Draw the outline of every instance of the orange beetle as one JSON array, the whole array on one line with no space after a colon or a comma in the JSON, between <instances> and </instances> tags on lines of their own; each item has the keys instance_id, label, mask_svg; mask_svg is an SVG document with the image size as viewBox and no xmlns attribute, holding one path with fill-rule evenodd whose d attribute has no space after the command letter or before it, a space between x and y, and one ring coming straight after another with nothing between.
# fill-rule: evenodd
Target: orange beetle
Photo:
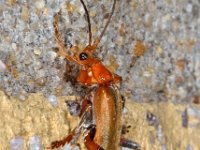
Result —
<instances>
[{"instance_id":1,"label":"orange beetle","mask_svg":"<svg viewBox=\"0 0 200 150\"><path fill-rule=\"evenodd\" d=\"M121 128L122 102L121 96L118 88L115 83L121 83L121 77L115 74L110 72L102 63L98 58L94 58L93 54L101 40L102 36L103 36L110 21L116 5L116 0L114 0L111 12L107 22L103 30L98 38L92 43L92 36L90 20L89 14L83 0L80 0L84 8L87 17L89 34L89 43L83 50L79 55L72 56L67 53L60 35L58 23L59 23L60 13L59 11L54 17L55 38L59 49L59 55L63 56L69 61L74 62L80 66L79 74L76 80L81 84L91 89L91 91L84 97L82 101L80 117L81 117L80 122L74 130L67 136L61 140L52 142L50 147L51 149L58 148L65 145L67 143L74 144L82 132L84 136L84 143L88 150L118 150L120 146L123 146L135 149L140 149L140 146L135 142L125 139L121 137Z\"/></svg>"}]
</instances>

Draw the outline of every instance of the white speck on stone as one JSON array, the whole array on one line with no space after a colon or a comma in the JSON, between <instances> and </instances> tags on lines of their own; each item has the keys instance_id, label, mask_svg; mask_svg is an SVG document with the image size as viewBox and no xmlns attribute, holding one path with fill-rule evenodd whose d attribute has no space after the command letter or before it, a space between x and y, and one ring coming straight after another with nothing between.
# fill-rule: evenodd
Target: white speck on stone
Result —
<instances>
[{"instance_id":1,"label":"white speck on stone","mask_svg":"<svg viewBox=\"0 0 200 150\"><path fill-rule=\"evenodd\" d=\"M41 50L39 49L34 49L34 51L33 51L35 55L41 55Z\"/></svg>"},{"instance_id":2,"label":"white speck on stone","mask_svg":"<svg viewBox=\"0 0 200 150\"><path fill-rule=\"evenodd\" d=\"M125 107L123 109L123 114L127 114L128 113L128 109L129 108Z\"/></svg>"},{"instance_id":3,"label":"white speck on stone","mask_svg":"<svg viewBox=\"0 0 200 150\"><path fill-rule=\"evenodd\" d=\"M80 150L79 146L74 146L72 150Z\"/></svg>"},{"instance_id":4,"label":"white speck on stone","mask_svg":"<svg viewBox=\"0 0 200 150\"><path fill-rule=\"evenodd\" d=\"M83 7L80 7L79 12L80 12L82 16L84 16L85 12Z\"/></svg>"},{"instance_id":5,"label":"white speck on stone","mask_svg":"<svg viewBox=\"0 0 200 150\"><path fill-rule=\"evenodd\" d=\"M188 115L195 116L196 113L195 113L194 109L190 108L188 108L187 111Z\"/></svg>"},{"instance_id":6,"label":"white speck on stone","mask_svg":"<svg viewBox=\"0 0 200 150\"><path fill-rule=\"evenodd\" d=\"M54 61L57 56L57 53L52 51L49 51L47 54L49 61Z\"/></svg>"},{"instance_id":7,"label":"white speck on stone","mask_svg":"<svg viewBox=\"0 0 200 150\"><path fill-rule=\"evenodd\" d=\"M167 148L165 144L162 145L162 150L167 150Z\"/></svg>"},{"instance_id":8,"label":"white speck on stone","mask_svg":"<svg viewBox=\"0 0 200 150\"><path fill-rule=\"evenodd\" d=\"M64 150L80 150L80 147L78 146L73 146L73 147L69 144L65 144L63 148L61 149Z\"/></svg>"},{"instance_id":9,"label":"white speck on stone","mask_svg":"<svg viewBox=\"0 0 200 150\"><path fill-rule=\"evenodd\" d=\"M70 144L66 144L63 148L63 150L72 150L72 146L71 148Z\"/></svg>"},{"instance_id":10,"label":"white speck on stone","mask_svg":"<svg viewBox=\"0 0 200 150\"><path fill-rule=\"evenodd\" d=\"M163 140L163 132L161 126L159 126L157 130L157 136L159 141L162 142Z\"/></svg>"},{"instance_id":11,"label":"white speck on stone","mask_svg":"<svg viewBox=\"0 0 200 150\"><path fill-rule=\"evenodd\" d=\"M35 7L40 10L41 9L45 6L45 4L44 0L39 0L35 1Z\"/></svg>"},{"instance_id":12,"label":"white speck on stone","mask_svg":"<svg viewBox=\"0 0 200 150\"><path fill-rule=\"evenodd\" d=\"M161 21L162 24L161 25L163 30L165 30L166 29L171 18L170 14L166 14L166 15L162 17L162 23Z\"/></svg>"},{"instance_id":13,"label":"white speck on stone","mask_svg":"<svg viewBox=\"0 0 200 150\"><path fill-rule=\"evenodd\" d=\"M21 92L19 96L18 95L19 100L24 101L27 99L27 94L25 92Z\"/></svg>"},{"instance_id":14,"label":"white speck on stone","mask_svg":"<svg viewBox=\"0 0 200 150\"><path fill-rule=\"evenodd\" d=\"M144 77L150 77L151 75L152 74L148 71L144 71L143 74Z\"/></svg>"},{"instance_id":15,"label":"white speck on stone","mask_svg":"<svg viewBox=\"0 0 200 150\"><path fill-rule=\"evenodd\" d=\"M6 70L6 66L0 59L0 72L4 72Z\"/></svg>"},{"instance_id":16,"label":"white speck on stone","mask_svg":"<svg viewBox=\"0 0 200 150\"><path fill-rule=\"evenodd\" d=\"M187 93L183 87L179 87L177 93L181 98L182 99L186 97L187 95Z\"/></svg>"},{"instance_id":17,"label":"white speck on stone","mask_svg":"<svg viewBox=\"0 0 200 150\"><path fill-rule=\"evenodd\" d=\"M187 144L186 150L193 150L193 146L189 144L188 146Z\"/></svg>"},{"instance_id":18,"label":"white speck on stone","mask_svg":"<svg viewBox=\"0 0 200 150\"><path fill-rule=\"evenodd\" d=\"M200 110L190 107L187 109L188 116L190 116L197 117L200 121Z\"/></svg>"},{"instance_id":19,"label":"white speck on stone","mask_svg":"<svg viewBox=\"0 0 200 150\"><path fill-rule=\"evenodd\" d=\"M152 20L153 22L152 16L148 13L146 14L145 14L144 18L144 22L146 26L151 26L152 24Z\"/></svg>"},{"instance_id":20,"label":"white speck on stone","mask_svg":"<svg viewBox=\"0 0 200 150\"><path fill-rule=\"evenodd\" d=\"M196 85L199 89L200 87L200 77L197 77L196 81Z\"/></svg>"},{"instance_id":21,"label":"white speck on stone","mask_svg":"<svg viewBox=\"0 0 200 150\"><path fill-rule=\"evenodd\" d=\"M194 64L194 74L196 78L196 83L195 83L198 89L199 87L200 89L200 54L198 54L194 56L194 63L195 64L191 63L191 67L192 69Z\"/></svg>"},{"instance_id":22,"label":"white speck on stone","mask_svg":"<svg viewBox=\"0 0 200 150\"><path fill-rule=\"evenodd\" d=\"M23 146L23 139L20 137L16 137L12 139L11 138L10 145L10 150L21 150Z\"/></svg>"},{"instance_id":23,"label":"white speck on stone","mask_svg":"<svg viewBox=\"0 0 200 150\"><path fill-rule=\"evenodd\" d=\"M13 50L16 50L17 48L17 47L16 43L12 43L11 45Z\"/></svg>"},{"instance_id":24,"label":"white speck on stone","mask_svg":"<svg viewBox=\"0 0 200 150\"><path fill-rule=\"evenodd\" d=\"M57 107L58 106L58 102L56 96L54 95L50 95L48 98L48 100L51 104L53 107Z\"/></svg>"},{"instance_id":25,"label":"white speck on stone","mask_svg":"<svg viewBox=\"0 0 200 150\"><path fill-rule=\"evenodd\" d=\"M45 77L45 73L44 70L41 69L37 71L36 78L40 78Z\"/></svg>"},{"instance_id":26,"label":"white speck on stone","mask_svg":"<svg viewBox=\"0 0 200 150\"><path fill-rule=\"evenodd\" d=\"M190 3L188 3L186 7L186 11L189 13L191 13L193 8L193 5Z\"/></svg>"},{"instance_id":27,"label":"white speck on stone","mask_svg":"<svg viewBox=\"0 0 200 150\"><path fill-rule=\"evenodd\" d=\"M82 5L79 1L75 0L76 1L71 1L70 3L75 6L76 6L76 11L77 11L82 15L80 16L84 16L85 12L83 7L82 6ZM77 8L78 8L78 9L77 10Z\"/></svg>"},{"instance_id":28,"label":"white speck on stone","mask_svg":"<svg viewBox=\"0 0 200 150\"><path fill-rule=\"evenodd\" d=\"M41 148L40 138L37 136L33 136L31 137L29 143L30 141L30 150L40 150Z\"/></svg>"}]
</instances>

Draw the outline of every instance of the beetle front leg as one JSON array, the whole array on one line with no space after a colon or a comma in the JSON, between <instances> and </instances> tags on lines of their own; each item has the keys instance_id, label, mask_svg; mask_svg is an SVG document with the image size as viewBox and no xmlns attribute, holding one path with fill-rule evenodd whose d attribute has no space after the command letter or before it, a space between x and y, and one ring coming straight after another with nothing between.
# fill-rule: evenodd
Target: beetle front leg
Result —
<instances>
[{"instance_id":1,"label":"beetle front leg","mask_svg":"<svg viewBox=\"0 0 200 150\"><path fill-rule=\"evenodd\" d=\"M126 139L122 137L121 136L120 142L120 146L125 147L136 150L141 150L141 146L136 142L128 139Z\"/></svg>"}]
</instances>

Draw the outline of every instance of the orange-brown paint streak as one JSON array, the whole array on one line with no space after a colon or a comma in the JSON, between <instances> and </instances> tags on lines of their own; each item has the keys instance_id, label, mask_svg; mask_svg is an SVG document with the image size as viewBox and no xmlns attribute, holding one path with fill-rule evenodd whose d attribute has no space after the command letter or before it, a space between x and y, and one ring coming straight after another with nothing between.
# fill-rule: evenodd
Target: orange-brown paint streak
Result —
<instances>
[{"instance_id":1,"label":"orange-brown paint streak","mask_svg":"<svg viewBox=\"0 0 200 150\"><path fill-rule=\"evenodd\" d=\"M94 111L96 119L96 131L94 139L94 142L98 144L103 148L106 150L118 150L119 148L120 139L121 133L121 117L122 107L121 100L119 95L119 91L117 89L110 86L101 86L96 90L94 98Z\"/></svg>"}]
</instances>

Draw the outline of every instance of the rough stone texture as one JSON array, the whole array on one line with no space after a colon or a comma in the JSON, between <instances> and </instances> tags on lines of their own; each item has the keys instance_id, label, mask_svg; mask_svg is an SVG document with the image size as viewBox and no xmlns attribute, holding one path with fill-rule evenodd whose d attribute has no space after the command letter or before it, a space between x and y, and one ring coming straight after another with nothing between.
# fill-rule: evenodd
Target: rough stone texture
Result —
<instances>
[{"instance_id":1,"label":"rough stone texture","mask_svg":"<svg viewBox=\"0 0 200 150\"><path fill-rule=\"evenodd\" d=\"M69 117L66 109L66 105L64 103L64 98L59 98L59 102L58 107L53 107L46 98L41 95L43 94L31 94L26 101L20 101L12 97L8 98L1 90L0 93L0 111L1 117L0 128L1 126L0 132L1 136L0 141L0 149L4 150L9 149L10 140L16 137L20 137L24 139L23 149L25 150L29 148L29 143L34 136L38 136L41 140L41 145L42 143L41 149L45 149L43 148L49 146L50 142L51 141L59 139L69 132L69 125L71 126L76 118L70 121L70 117Z\"/></svg>"},{"instance_id":2,"label":"rough stone texture","mask_svg":"<svg viewBox=\"0 0 200 150\"><path fill-rule=\"evenodd\" d=\"M199 9L200 3L196 0L170 1L172 0L158 1L121 0L117 2L116 9L111 22L105 34L97 51L98 55L109 69L116 72L123 77L122 90L125 97L137 101L164 101L171 100L174 102L192 102L195 96L199 96L200 90L200 47L199 43L200 29L200 14ZM87 22L84 17L84 10L79 0L67 1L58 1L50 0L46 1L42 0L32 1L16 1L12 0L8 1L2 0L0 7L1 18L0 23L0 51L1 71L0 75L1 79L0 84L2 88L9 95L15 96L21 99L25 99L27 93L37 92L39 91L46 95L70 95L80 93L81 89L77 87L73 87L70 82L65 83L63 80L72 81L70 76L65 77L65 61L61 58L57 57L55 50L56 44L54 40L53 25L53 15L61 9L62 15L61 32L67 48L73 45L83 48L88 43L87 26ZM91 18L93 37L97 37L102 29L112 5L112 0L106 0L96 1L86 1ZM145 52L138 50L142 46L137 46L138 40L144 46Z\"/></svg>"},{"instance_id":3,"label":"rough stone texture","mask_svg":"<svg viewBox=\"0 0 200 150\"><path fill-rule=\"evenodd\" d=\"M168 101L183 104L200 103L200 16L200 4L199 0L184 0L180 1L174 0L155 1L149 0L142 1L138 0L118 0L113 17L97 51L98 56L102 59L103 63L112 71L122 76L123 80L121 89L122 93L127 100L142 102L161 102ZM60 26L67 49L76 45L81 48L87 45L88 40L87 29L87 23L84 16L84 10L79 0L37 0L33 1L15 0L0 0L0 88L7 94L25 102L20 107L29 109L26 102L30 93L41 93L55 102L56 96L68 96L75 95L82 96L87 91L75 82L75 78L77 71L76 67L57 55L53 29L53 15L61 9L62 11L62 20ZM112 4L112 0L88 0L86 4L88 8L91 18L93 37L97 37L102 30L109 12ZM198 107L194 110L188 108L186 112L194 114L193 116L199 116ZM184 149L194 148L198 145L189 142L192 146L186 145ZM7 129L8 135L14 135L14 131ZM8 99L9 109L13 102ZM172 113L167 108L165 114ZM172 134L170 128L166 136ZM167 122L169 118L164 118L163 122ZM184 133L186 139L190 137ZM166 145L169 142L164 140ZM16 99L14 102L19 103ZM53 109L49 112L57 110Z\"/></svg>"},{"instance_id":4,"label":"rough stone texture","mask_svg":"<svg viewBox=\"0 0 200 150\"><path fill-rule=\"evenodd\" d=\"M191 147L194 150L200 150L200 145L199 141L200 129L199 125L200 123L200 106L194 104L190 105L180 104L175 105L168 102L163 102L158 104L154 103L149 104L147 103L139 103L127 102L126 107L128 111L123 115L123 124L127 126L124 136L141 144L142 149L153 150L159 150L163 147L170 150L179 149L184 150L188 150L187 147ZM78 124L78 118L70 116L66 106L65 101L68 97L58 97L59 102L57 107L55 107L49 103L47 99L41 94L31 94L26 101L20 101L12 97L9 98L0 90L0 114L4 114L1 116L0 131L1 136L0 141L0 149L10 149L10 141L14 138L23 139L22 149L26 150L30 148L30 143L33 143L33 140L40 139L35 142L41 144L40 148L41 150L49 146L50 142L61 139ZM147 118L147 113L152 115L156 118L151 120L152 116ZM83 147L83 137L81 137L79 141ZM35 145L31 144L32 148Z\"/></svg>"}]
</instances>

